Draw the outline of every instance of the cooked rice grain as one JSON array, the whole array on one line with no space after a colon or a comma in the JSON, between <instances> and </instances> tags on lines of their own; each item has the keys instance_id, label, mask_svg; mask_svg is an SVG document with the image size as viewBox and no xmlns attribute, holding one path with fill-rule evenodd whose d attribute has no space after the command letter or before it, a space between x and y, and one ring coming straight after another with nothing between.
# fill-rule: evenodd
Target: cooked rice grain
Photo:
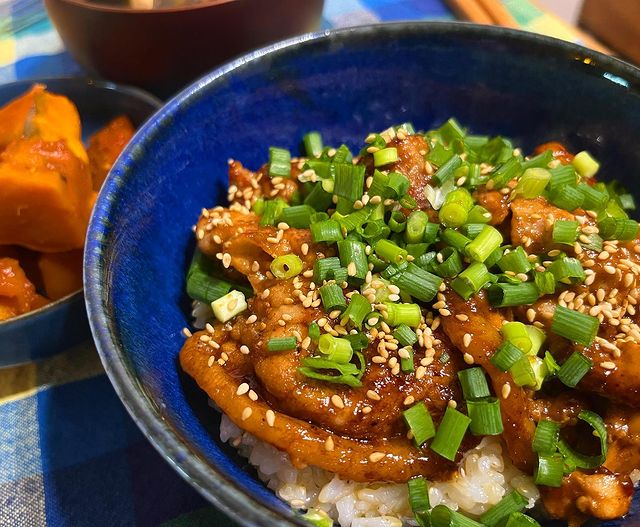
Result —
<instances>
[{"instance_id":1,"label":"cooked rice grain","mask_svg":"<svg viewBox=\"0 0 640 527\"><path fill-rule=\"evenodd\" d=\"M259 477L282 499L299 507L320 509L326 512L343 527L400 527L404 525L415 525L408 502L407 484L381 483L359 483L343 480L330 472L314 467L297 470L292 466L286 454L242 431L223 415L220 430L221 440L227 442L242 437L237 451L257 469ZM507 493L515 488L529 499L528 507L532 507L540 495L531 478L515 468L507 458L502 456L502 446L498 438L485 437L477 447L467 452L460 463L458 474L450 481L430 484L429 497L432 506L444 504L455 510L459 510L474 515L480 515L497 502Z\"/></svg>"}]
</instances>

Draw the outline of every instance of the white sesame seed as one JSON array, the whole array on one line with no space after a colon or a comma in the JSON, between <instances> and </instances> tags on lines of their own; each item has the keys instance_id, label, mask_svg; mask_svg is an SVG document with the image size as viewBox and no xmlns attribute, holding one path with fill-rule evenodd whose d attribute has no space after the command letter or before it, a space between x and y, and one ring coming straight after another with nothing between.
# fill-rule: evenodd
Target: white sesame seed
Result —
<instances>
[{"instance_id":1,"label":"white sesame seed","mask_svg":"<svg viewBox=\"0 0 640 527\"><path fill-rule=\"evenodd\" d=\"M182 329L182 333L185 338L189 338L192 337L192 332L186 327Z\"/></svg>"},{"instance_id":2,"label":"white sesame seed","mask_svg":"<svg viewBox=\"0 0 640 527\"><path fill-rule=\"evenodd\" d=\"M474 364L474 359L472 355L468 353L465 353L463 356L465 363L470 364L468 365Z\"/></svg>"},{"instance_id":3,"label":"white sesame seed","mask_svg":"<svg viewBox=\"0 0 640 527\"><path fill-rule=\"evenodd\" d=\"M511 392L511 385L508 383L504 383L506 384L503 384L501 391L502 398L504 399L508 398Z\"/></svg>"},{"instance_id":4,"label":"white sesame seed","mask_svg":"<svg viewBox=\"0 0 640 527\"><path fill-rule=\"evenodd\" d=\"M454 409L457 408L457 403L456 401L452 399L453 400L449 400L447 404L448 406Z\"/></svg>"},{"instance_id":5,"label":"white sesame seed","mask_svg":"<svg viewBox=\"0 0 640 527\"><path fill-rule=\"evenodd\" d=\"M236 395L240 396L245 394L249 392L250 388L248 383L244 382L238 386L236 393Z\"/></svg>"},{"instance_id":6,"label":"white sesame seed","mask_svg":"<svg viewBox=\"0 0 640 527\"><path fill-rule=\"evenodd\" d=\"M258 396L256 392L253 390L249 390L248 395L251 400L255 402L256 401L258 400Z\"/></svg>"},{"instance_id":7,"label":"white sesame seed","mask_svg":"<svg viewBox=\"0 0 640 527\"><path fill-rule=\"evenodd\" d=\"M469 346L471 343L472 339L472 335L468 333L465 333L463 337L463 341L464 347L469 347Z\"/></svg>"},{"instance_id":8,"label":"white sesame seed","mask_svg":"<svg viewBox=\"0 0 640 527\"><path fill-rule=\"evenodd\" d=\"M245 355L247 355L250 353L250 349L245 345L241 345L240 348L240 352Z\"/></svg>"},{"instance_id":9,"label":"white sesame seed","mask_svg":"<svg viewBox=\"0 0 640 527\"><path fill-rule=\"evenodd\" d=\"M245 407L242 413L241 418L242 421L245 421L251 417L252 413L252 408L248 407Z\"/></svg>"},{"instance_id":10,"label":"white sesame seed","mask_svg":"<svg viewBox=\"0 0 640 527\"><path fill-rule=\"evenodd\" d=\"M275 418L276 416L273 410L269 409L270 410L267 410L265 415L267 423L270 427L273 427L275 423Z\"/></svg>"},{"instance_id":11,"label":"white sesame seed","mask_svg":"<svg viewBox=\"0 0 640 527\"><path fill-rule=\"evenodd\" d=\"M604 361L606 362L601 362L600 365L603 369L610 370L612 370L616 368L615 363L614 363L610 361Z\"/></svg>"},{"instance_id":12,"label":"white sesame seed","mask_svg":"<svg viewBox=\"0 0 640 527\"><path fill-rule=\"evenodd\" d=\"M340 409L342 409L345 407L344 403L342 399L339 395L335 394L331 396L331 401L334 406Z\"/></svg>"},{"instance_id":13,"label":"white sesame seed","mask_svg":"<svg viewBox=\"0 0 640 527\"><path fill-rule=\"evenodd\" d=\"M369 455L369 460L374 463L376 463L380 461L387 456L385 455L387 454L380 452L375 452Z\"/></svg>"},{"instance_id":14,"label":"white sesame seed","mask_svg":"<svg viewBox=\"0 0 640 527\"><path fill-rule=\"evenodd\" d=\"M406 406L412 405L415 401L415 399L411 394L404 399L403 404Z\"/></svg>"}]
</instances>

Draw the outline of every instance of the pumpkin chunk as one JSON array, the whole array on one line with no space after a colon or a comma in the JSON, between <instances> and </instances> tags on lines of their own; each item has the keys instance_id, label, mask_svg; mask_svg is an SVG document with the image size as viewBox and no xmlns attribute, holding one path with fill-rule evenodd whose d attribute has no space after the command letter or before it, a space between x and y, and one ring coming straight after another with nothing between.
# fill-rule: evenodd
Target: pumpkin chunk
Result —
<instances>
[{"instance_id":1,"label":"pumpkin chunk","mask_svg":"<svg viewBox=\"0 0 640 527\"><path fill-rule=\"evenodd\" d=\"M24 272L21 268L17 260L10 258L0 258L0 320L11 318L46 305L49 301L36 293L34 285L28 280Z\"/></svg>"}]
</instances>

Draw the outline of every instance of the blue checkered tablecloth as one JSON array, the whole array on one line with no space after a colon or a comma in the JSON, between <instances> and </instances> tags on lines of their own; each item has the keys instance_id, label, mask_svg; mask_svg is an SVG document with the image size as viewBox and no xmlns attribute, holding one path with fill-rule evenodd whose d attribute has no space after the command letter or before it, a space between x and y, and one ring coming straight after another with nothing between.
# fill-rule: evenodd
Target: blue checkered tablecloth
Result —
<instances>
[{"instance_id":1,"label":"blue checkered tablecloth","mask_svg":"<svg viewBox=\"0 0 640 527\"><path fill-rule=\"evenodd\" d=\"M121 404L103 371L93 345L89 342L46 361L0 370L0 526L30 527L43 526L164 526L235 525L207 503L179 477L144 438ZM65 51L61 41L46 16L41 0L0 0L0 83L32 78L82 74L81 69ZM326 0L322 25L326 28L394 20L453 18L441 0Z\"/></svg>"}]
</instances>

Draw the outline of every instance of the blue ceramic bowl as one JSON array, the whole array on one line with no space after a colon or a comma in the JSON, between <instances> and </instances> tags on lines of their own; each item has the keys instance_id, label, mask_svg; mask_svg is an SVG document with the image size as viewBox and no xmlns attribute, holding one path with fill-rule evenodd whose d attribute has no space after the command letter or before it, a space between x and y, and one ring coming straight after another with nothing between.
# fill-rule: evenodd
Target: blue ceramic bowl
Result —
<instances>
[{"instance_id":1,"label":"blue ceramic bowl","mask_svg":"<svg viewBox=\"0 0 640 527\"><path fill-rule=\"evenodd\" d=\"M60 352L89 338L90 333L84 306L82 290L80 290L39 309L9 320L0 322L0 367L10 366L47 357ZM38 79L11 83L0 86L0 106L25 93L35 81L45 84L51 92L67 96L77 107L82 121L83 141L121 113L128 115L135 126L140 126L161 104L159 100L141 90L111 83L79 78L58 78L56 79Z\"/></svg>"},{"instance_id":2,"label":"blue ceramic bowl","mask_svg":"<svg viewBox=\"0 0 640 527\"><path fill-rule=\"evenodd\" d=\"M85 259L85 286L91 325L101 357L115 388L139 426L170 463L209 500L246 525L279 526L299 524L291 510L260 483L253 472L217 438L218 415L206 405L206 397L178 369L177 358L183 339L179 331L189 324L189 303L184 292L184 278L193 246L191 229L202 207L225 202L228 158L239 159L254 169L265 161L270 144L297 149L302 134L312 128L320 130L329 144L359 145L366 134L408 120L424 130L454 115L476 133L504 133L528 150L542 141L558 139L576 151L587 147L602 163L605 173L622 179L634 190L640 182L640 70L620 61L554 39L504 29L449 23L403 23L334 31L300 37L252 53L206 75L169 102L138 133L113 170L100 195L89 230ZM637 500L632 518L640 523Z\"/></svg>"}]
</instances>

